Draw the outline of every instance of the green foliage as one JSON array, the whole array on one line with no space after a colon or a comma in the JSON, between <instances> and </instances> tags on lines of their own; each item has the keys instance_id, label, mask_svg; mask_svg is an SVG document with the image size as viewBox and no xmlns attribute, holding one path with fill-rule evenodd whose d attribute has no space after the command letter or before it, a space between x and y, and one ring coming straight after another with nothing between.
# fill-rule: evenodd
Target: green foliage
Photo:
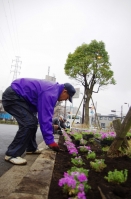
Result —
<instances>
[{"instance_id":1,"label":"green foliage","mask_svg":"<svg viewBox=\"0 0 131 199\"><path fill-rule=\"evenodd\" d=\"M70 130L71 129L67 128L65 130L67 134L70 134Z\"/></svg>"},{"instance_id":2,"label":"green foliage","mask_svg":"<svg viewBox=\"0 0 131 199\"><path fill-rule=\"evenodd\" d=\"M74 53L69 53L66 62L64 69L65 69L65 73L69 76L76 79L77 80L82 83L82 84L85 88L87 86L90 90L95 84L99 84L99 86L102 86L110 84L115 84L115 81L113 76L113 72L110 68L111 65L109 61L109 57L108 53L105 49L105 45L102 41L98 42L96 40L92 40L90 44L85 44L85 43L75 49Z\"/></svg>"},{"instance_id":3,"label":"green foliage","mask_svg":"<svg viewBox=\"0 0 131 199\"><path fill-rule=\"evenodd\" d=\"M70 175L72 171L73 172L75 172L84 173L88 178L89 170L85 169L81 167L82 168L72 167L71 168L71 169L67 171Z\"/></svg>"},{"instance_id":4,"label":"green foliage","mask_svg":"<svg viewBox=\"0 0 131 199\"><path fill-rule=\"evenodd\" d=\"M17 125L19 124L15 121L7 120L3 121L5 120L0 120L0 124L8 124Z\"/></svg>"},{"instance_id":5,"label":"green foliage","mask_svg":"<svg viewBox=\"0 0 131 199\"><path fill-rule=\"evenodd\" d=\"M131 147L130 147L126 150L125 154L130 158L131 158Z\"/></svg>"},{"instance_id":6,"label":"green foliage","mask_svg":"<svg viewBox=\"0 0 131 199\"><path fill-rule=\"evenodd\" d=\"M82 134L78 133L76 133L72 136L76 139L74 140L81 140L82 138Z\"/></svg>"},{"instance_id":7,"label":"green foliage","mask_svg":"<svg viewBox=\"0 0 131 199\"><path fill-rule=\"evenodd\" d=\"M94 133L92 132L86 132L84 131L80 133L83 135L94 135Z\"/></svg>"},{"instance_id":8,"label":"green foliage","mask_svg":"<svg viewBox=\"0 0 131 199\"><path fill-rule=\"evenodd\" d=\"M97 172L101 172L107 165L103 162L106 160L102 159L95 159L95 162L90 162L91 167Z\"/></svg>"},{"instance_id":9,"label":"green foliage","mask_svg":"<svg viewBox=\"0 0 131 199\"><path fill-rule=\"evenodd\" d=\"M97 138L101 138L101 137L100 133L94 133L94 137Z\"/></svg>"},{"instance_id":10,"label":"green foliage","mask_svg":"<svg viewBox=\"0 0 131 199\"><path fill-rule=\"evenodd\" d=\"M130 137L131 139L131 132L127 132L126 137Z\"/></svg>"},{"instance_id":11,"label":"green foliage","mask_svg":"<svg viewBox=\"0 0 131 199\"><path fill-rule=\"evenodd\" d=\"M79 157L71 158L71 162L76 166L81 166L85 164L82 159L80 155Z\"/></svg>"},{"instance_id":12,"label":"green foliage","mask_svg":"<svg viewBox=\"0 0 131 199\"><path fill-rule=\"evenodd\" d=\"M65 74L73 78L80 83L81 83L84 88L85 93L88 97L85 103L85 118L84 120L86 125L89 125L89 102L91 98L93 92L97 93L101 87L106 86L109 84L113 84L114 85L116 84L115 80L113 76L113 72L110 67L111 65L109 61L109 57L108 53L105 48L105 44L101 41L99 42L95 40L92 40L90 44L85 44L84 42L81 46L77 47L73 53L69 53L65 64L64 71L65 69Z\"/></svg>"},{"instance_id":13,"label":"green foliage","mask_svg":"<svg viewBox=\"0 0 131 199\"><path fill-rule=\"evenodd\" d=\"M82 146L78 147L81 152L86 152L90 151L90 147L83 145L85 146Z\"/></svg>"},{"instance_id":14,"label":"green foliage","mask_svg":"<svg viewBox=\"0 0 131 199\"><path fill-rule=\"evenodd\" d=\"M87 141L86 140L82 138L80 141L80 145L86 145L87 143Z\"/></svg>"},{"instance_id":15,"label":"green foliage","mask_svg":"<svg viewBox=\"0 0 131 199\"><path fill-rule=\"evenodd\" d=\"M94 152L89 152L87 156L85 157L88 159L95 159L96 157L96 153Z\"/></svg>"},{"instance_id":16,"label":"green foliage","mask_svg":"<svg viewBox=\"0 0 131 199\"><path fill-rule=\"evenodd\" d=\"M105 146L107 147L102 147L102 151L105 152L107 152L109 150L109 146Z\"/></svg>"},{"instance_id":17,"label":"green foliage","mask_svg":"<svg viewBox=\"0 0 131 199\"><path fill-rule=\"evenodd\" d=\"M127 179L128 174L128 170L126 169L123 171L124 170L118 171L116 168L113 172L109 171L108 174L108 176L103 177L109 182L118 183L116 184L124 183Z\"/></svg>"}]
</instances>

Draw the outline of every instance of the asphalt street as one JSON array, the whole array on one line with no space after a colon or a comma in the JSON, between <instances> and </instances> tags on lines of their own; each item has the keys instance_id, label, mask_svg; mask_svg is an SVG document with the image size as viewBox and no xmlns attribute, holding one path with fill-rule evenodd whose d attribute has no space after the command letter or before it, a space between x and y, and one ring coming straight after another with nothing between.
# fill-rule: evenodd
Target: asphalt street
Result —
<instances>
[{"instance_id":1,"label":"asphalt street","mask_svg":"<svg viewBox=\"0 0 131 199\"><path fill-rule=\"evenodd\" d=\"M0 124L0 177L14 165L10 163L5 161L4 159L5 153L7 149L7 148L14 138L15 135L18 129L18 126L16 125ZM42 135L40 129L41 128L38 128L36 136L37 143L40 144L43 140Z\"/></svg>"}]
</instances>

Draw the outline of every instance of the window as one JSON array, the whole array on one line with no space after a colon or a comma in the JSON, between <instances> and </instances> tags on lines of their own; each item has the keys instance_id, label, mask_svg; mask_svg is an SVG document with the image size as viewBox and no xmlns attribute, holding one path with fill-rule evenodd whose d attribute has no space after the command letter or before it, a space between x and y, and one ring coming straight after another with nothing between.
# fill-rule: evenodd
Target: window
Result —
<instances>
[{"instance_id":1,"label":"window","mask_svg":"<svg viewBox=\"0 0 131 199\"><path fill-rule=\"evenodd\" d=\"M105 128L105 123L101 123L101 128Z\"/></svg>"},{"instance_id":2,"label":"window","mask_svg":"<svg viewBox=\"0 0 131 199\"><path fill-rule=\"evenodd\" d=\"M109 117L108 120L111 121L113 120L113 117Z\"/></svg>"}]
</instances>

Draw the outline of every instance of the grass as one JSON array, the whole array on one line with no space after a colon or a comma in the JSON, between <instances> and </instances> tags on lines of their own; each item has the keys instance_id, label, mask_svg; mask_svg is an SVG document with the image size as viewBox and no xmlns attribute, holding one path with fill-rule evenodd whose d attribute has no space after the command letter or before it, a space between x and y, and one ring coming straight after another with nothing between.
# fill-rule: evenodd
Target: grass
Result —
<instances>
[{"instance_id":1,"label":"grass","mask_svg":"<svg viewBox=\"0 0 131 199\"><path fill-rule=\"evenodd\" d=\"M13 124L17 125L17 123L18 122L14 121L4 120L6 121L0 120L0 124L10 124L15 125Z\"/></svg>"}]
</instances>

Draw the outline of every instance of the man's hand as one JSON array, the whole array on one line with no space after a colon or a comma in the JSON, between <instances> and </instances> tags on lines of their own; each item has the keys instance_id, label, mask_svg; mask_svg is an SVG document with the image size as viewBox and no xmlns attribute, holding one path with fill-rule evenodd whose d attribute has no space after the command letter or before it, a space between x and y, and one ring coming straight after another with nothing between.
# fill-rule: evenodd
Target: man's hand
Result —
<instances>
[{"instance_id":1,"label":"man's hand","mask_svg":"<svg viewBox=\"0 0 131 199\"><path fill-rule=\"evenodd\" d=\"M54 150L52 151L57 151L58 152L59 151L59 147L57 143L54 142L48 145L50 149Z\"/></svg>"}]
</instances>

